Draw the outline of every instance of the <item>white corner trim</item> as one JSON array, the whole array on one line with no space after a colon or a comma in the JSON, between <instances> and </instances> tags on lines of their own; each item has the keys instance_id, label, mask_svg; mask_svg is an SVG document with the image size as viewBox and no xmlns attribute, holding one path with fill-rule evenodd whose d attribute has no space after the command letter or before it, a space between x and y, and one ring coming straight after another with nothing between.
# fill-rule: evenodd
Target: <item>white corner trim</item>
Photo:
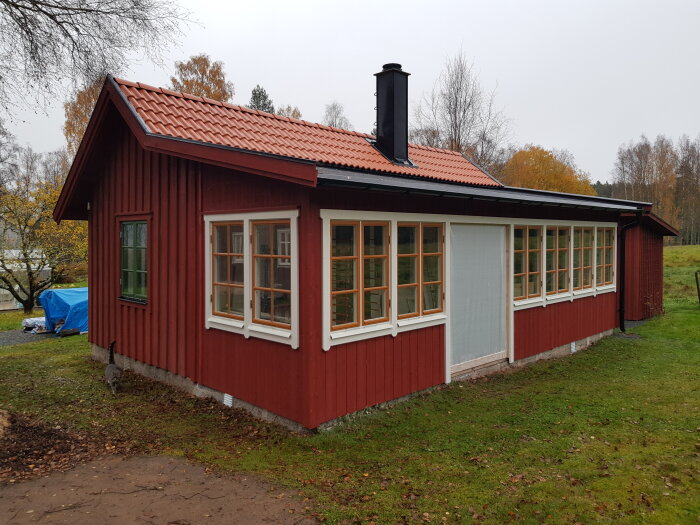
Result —
<instances>
[{"instance_id":1,"label":"white corner trim","mask_svg":"<svg viewBox=\"0 0 700 525\"><path fill-rule=\"evenodd\" d=\"M205 272L205 287L203 299L205 303L205 328L222 330L244 335L246 338L253 337L269 340L289 345L294 349L299 348L299 304L298 223L299 209L270 211L246 213L212 214L204 216ZM291 254L291 267L290 271L291 287L291 328L287 330L254 322L251 305L252 295L252 248L250 244L251 233L250 222L258 220L274 220L273 219L290 220ZM243 221L244 247L244 319L239 320L213 315L210 296L212 292L212 259L210 235L212 223L223 221Z\"/></svg>"}]
</instances>

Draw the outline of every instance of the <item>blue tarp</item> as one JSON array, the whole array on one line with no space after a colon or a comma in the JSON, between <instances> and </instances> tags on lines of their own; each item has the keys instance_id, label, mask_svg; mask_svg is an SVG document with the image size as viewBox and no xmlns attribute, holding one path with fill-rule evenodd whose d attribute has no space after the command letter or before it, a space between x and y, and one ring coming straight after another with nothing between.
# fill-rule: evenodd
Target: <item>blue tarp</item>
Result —
<instances>
[{"instance_id":1,"label":"blue tarp","mask_svg":"<svg viewBox=\"0 0 700 525\"><path fill-rule=\"evenodd\" d=\"M63 325L56 332L63 330L76 328L82 332L87 332L88 328L88 287L82 288L56 289L45 290L40 296L40 300L45 312L46 326L48 330L55 330L56 323L62 320L65 320Z\"/></svg>"}]
</instances>

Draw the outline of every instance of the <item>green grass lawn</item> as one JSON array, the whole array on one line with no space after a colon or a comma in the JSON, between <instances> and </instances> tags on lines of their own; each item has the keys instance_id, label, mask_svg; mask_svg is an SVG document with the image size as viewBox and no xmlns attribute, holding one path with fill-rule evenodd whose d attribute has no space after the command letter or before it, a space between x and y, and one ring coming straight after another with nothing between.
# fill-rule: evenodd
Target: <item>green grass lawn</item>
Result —
<instances>
[{"instance_id":1,"label":"green grass lawn","mask_svg":"<svg viewBox=\"0 0 700 525\"><path fill-rule=\"evenodd\" d=\"M123 392L113 398L102 381L102 367L89 359L86 336L0 348L0 406L41 420L129 442L141 450L186 456L225 470L255 472L295 490L312 501L313 509L329 522L534 523L696 523L700 515L700 319L692 272L700 265L700 247L666 249L666 314L634 330L641 338L610 337L586 351L560 360L541 362L515 372L468 383L457 383L386 410L377 410L358 417L350 423L316 435L296 435L210 401L195 399L154 382L127 373Z\"/></svg>"},{"instance_id":2,"label":"green grass lawn","mask_svg":"<svg viewBox=\"0 0 700 525\"><path fill-rule=\"evenodd\" d=\"M0 311L0 331L4 331L21 329L22 320L29 317L42 317L44 314L43 309L37 307L32 314L26 314L21 310ZM3 372L0 369L0 374Z\"/></svg>"}]
</instances>

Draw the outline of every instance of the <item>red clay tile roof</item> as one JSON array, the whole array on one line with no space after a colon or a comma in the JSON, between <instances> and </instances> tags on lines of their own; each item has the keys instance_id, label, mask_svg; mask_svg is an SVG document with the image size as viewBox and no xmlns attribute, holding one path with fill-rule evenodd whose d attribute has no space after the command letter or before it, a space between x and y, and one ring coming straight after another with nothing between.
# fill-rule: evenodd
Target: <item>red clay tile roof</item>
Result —
<instances>
[{"instance_id":1,"label":"red clay tile roof","mask_svg":"<svg viewBox=\"0 0 700 525\"><path fill-rule=\"evenodd\" d=\"M371 135L335 128L280 116L187 94L118 79L114 79L130 103L146 125L151 133L304 160L331 165L385 173L400 174L474 185L502 186L457 152L409 144L409 157L418 167L398 166L389 161L367 141Z\"/></svg>"}]
</instances>

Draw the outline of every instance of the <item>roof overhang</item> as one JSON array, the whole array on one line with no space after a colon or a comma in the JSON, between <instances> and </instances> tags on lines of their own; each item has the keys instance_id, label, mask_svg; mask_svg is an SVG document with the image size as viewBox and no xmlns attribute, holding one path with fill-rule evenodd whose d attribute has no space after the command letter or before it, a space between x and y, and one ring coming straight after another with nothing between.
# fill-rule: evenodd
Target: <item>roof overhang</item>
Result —
<instances>
[{"instance_id":1,"label":"roof overhang","mask_svg":"<svg viewBox=\"0 0 700 525\"><path fill-rule=\"evenodd\" d=\"M637 212L648 207L648 203L603 198L599 197L577 195L510 187L497 187L489 188L422 180L419 179L362 172L318 167L318 185L366 190L375 190L470 199L544 206L566 207L617 212Z\"/></svg>"},{"instance_id":2,"label":"roof overhang","mask_svg":"<svg viewBox=\"0 0 700 525\"><path fill-rule=\"evenodd\" d=\"M676 236L680 234L679 230L674 227L657 215L650 211L644 211L641 215L623 214L623 217L629 218L631 223L633 221L633 217L638 217L641 225L655 231L663 236Z\"/></svg>"},{"instance_id":3,"label":"roof overhang","mask_svg":"<svg viewBox=\"0 0 700 525\"><path fill-rule=\"evenodd\" d=\"M142 147L148 151L165 154L240 171L313 187L316 183L316 165L312 162L259 153L152 133L110 75L106 79L54 210L53 217L58 222L64 219L73 219L82 220L87 218L87 203L78 202L76 188L85 179L84 174L99 132L103 125L110 105L114 106Z\"/></svg>"}]
</instances>

